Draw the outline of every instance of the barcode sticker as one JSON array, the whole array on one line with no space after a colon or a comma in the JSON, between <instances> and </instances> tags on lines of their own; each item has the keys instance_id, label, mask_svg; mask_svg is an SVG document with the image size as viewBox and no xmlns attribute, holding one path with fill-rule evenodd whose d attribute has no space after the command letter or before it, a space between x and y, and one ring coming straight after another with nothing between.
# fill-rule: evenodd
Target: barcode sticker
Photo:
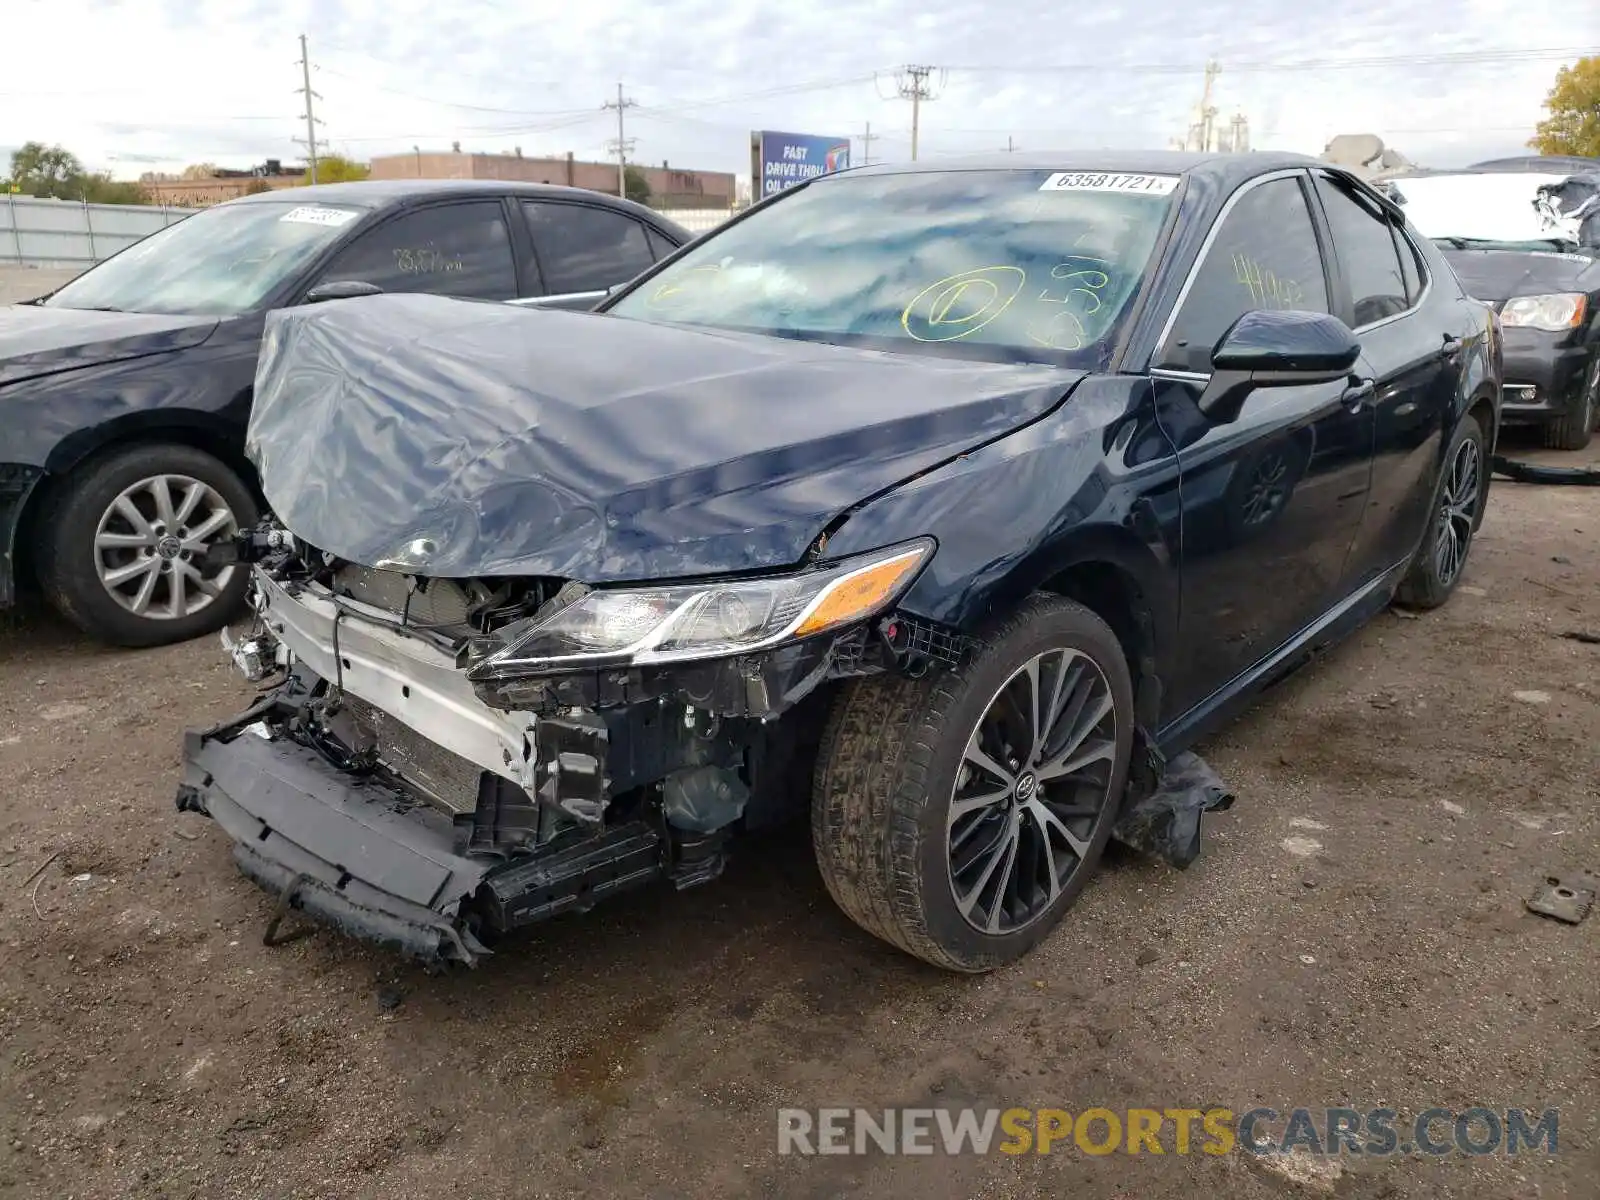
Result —
<instances>
[{"instance_id":1,"label":"barcode sticker","mask_svg":"<svg viewBox=\"0 0 1600 1200\"><path fill-rule=\"evenodd\" d=\"M346 224L358 215L355 211L350 210L312 206L302 206L293 209L280 218L281 222L303 223L337 227Z\"/></svg>"},{"instance_id":2,"label":"barcode sticker","mask_svg":"<svg viewBox=\"0 0 1600 1200\"><path fill-rule=\"evenodd\" d=\"M1178 176L1116 173L1063 172L1050 175L1041 186L1040 191L1081 191L1085 190L1127 192L1141 194L1167 195L1174 191L1178 182Z\"/></svg>"}]
</instances>

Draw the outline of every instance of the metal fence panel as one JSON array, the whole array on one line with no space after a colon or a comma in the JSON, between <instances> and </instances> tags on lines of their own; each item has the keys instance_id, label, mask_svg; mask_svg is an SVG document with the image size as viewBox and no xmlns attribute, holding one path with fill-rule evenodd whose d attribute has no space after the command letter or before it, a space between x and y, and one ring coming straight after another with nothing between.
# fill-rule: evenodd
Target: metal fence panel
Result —
<instances>
[{"instance_id":1,"label":"metal fence panel","mask_svg":"<svg viewBox=\"0 0 1600 1200\"><path fill-rule=\"evenodd\" d=\"M82 268L103 260L156 231L191 214L192 210L167 207L91 204L7 194L0 206L0 264L55 268Z\"/></svg>"}]
</instances>

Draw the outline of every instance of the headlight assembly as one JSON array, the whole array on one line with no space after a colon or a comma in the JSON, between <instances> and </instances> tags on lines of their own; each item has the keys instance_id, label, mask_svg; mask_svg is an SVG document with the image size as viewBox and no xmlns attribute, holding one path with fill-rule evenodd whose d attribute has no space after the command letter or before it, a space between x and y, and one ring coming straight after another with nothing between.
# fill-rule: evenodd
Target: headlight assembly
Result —
<instances>
[{"instance_id":1,"label":"headlight assembly","mask_svg":"<svg viewBox=\"0 0 1600 1200\"><path fill-rule=\"evenodd\" d=\"M933 541L924 539L789 575L655 587L595 589L552 612L540 613L499 632L499 645L467 672L470 680L486 682L541 673L613 665L642 666L729 656L757 651L842 628L882 612L903 593L933 552Z\"/></svg>"},{"instance_id":2,"label":"headlight assembly","mask_svg":"<svg viewBox=\"0 0 1600 1200\"><path fill-rule=\"evenodd\" d=\"M1533 296L1516 297L1506 302L1500 316L1503 326L1530 328L1553 332L1562 332L1582 325L1586 310L1586 296L1582 293L1561 293Z\"/></svg>"}]
</instances>

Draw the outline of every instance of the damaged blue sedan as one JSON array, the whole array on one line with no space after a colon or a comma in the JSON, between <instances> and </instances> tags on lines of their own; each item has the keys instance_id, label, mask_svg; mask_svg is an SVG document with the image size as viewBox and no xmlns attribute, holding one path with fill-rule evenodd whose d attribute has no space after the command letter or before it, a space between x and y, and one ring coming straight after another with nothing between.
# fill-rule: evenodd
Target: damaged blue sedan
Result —
<instances>
[{"instance_id":1,"label":"damaged blue sedan","mask_svg":"<svg viewBox=\"0 0 1600 1200\"><path fill-rule=\"evenodd\" d=\"M1049 933L1082 890L1113 835L1184 866L1197 851L1199 813L1229 798L1190 749L1269 685L1394 602L1431 609L1458 586L1485 506L1502 383L1498 324L1391 202L1336 168L1296 157L1097 154L876 166L820 177L773 198L668 258L586 314L415 295L363 297L271 315L247 440L273 518L212 553L252 565L254 627L227 641L236 664L266 688L249 710L187 735L178 806L220 824L242 869L292 910L437 965L479 963L506 932L644 885L686 887L713 881L743 832L807 816L823 880L843 912L880 939L944 969L978 973L1020 958Z\"/></svg>"}]
</instances>

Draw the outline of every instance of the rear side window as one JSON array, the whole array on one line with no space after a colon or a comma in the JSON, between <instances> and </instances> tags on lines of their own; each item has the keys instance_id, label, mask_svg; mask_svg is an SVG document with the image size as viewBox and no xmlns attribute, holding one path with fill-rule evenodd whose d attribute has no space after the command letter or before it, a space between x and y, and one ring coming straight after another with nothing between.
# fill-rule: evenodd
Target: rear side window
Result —
<instances>
[{"instance_id":1,"label":"rear side window","mask_svg":"<svg viewBox=\"0 0 1600 1200\"><path fill-rule=\"evenodd\" d=\"M657 262L669 255L678 247L656 230L646 227L646 236L654 258Z\"/></svg>"},{"instance_id":2,"label":"rear side window","mask_svg":"<svg viewBox=\"0 0 1600 1200\"><path fill-rule=\"evenodd\" d=\"M599 207L579 204L525 201L522 207L539 261L547 295L602 291L626 282L652 265L655 260L644 225L626 215Z\"/></svg>"},{"instance_id":3,"label":"rear side window","mask_svg":"<svg viewBox=\"0 0 1600 1200\"><path fill-rule=\"evenodd\" d=\"M1401 229L1391 226L1395 240L1405 286L1408 305L1414 306L1418 302L1425 284L1425 277L1418 250Z\"/></svg>"},{"instance_id":4,"label":"rear side window","mask_svg":"<svg viewBox=\"0 0 1600 1200\"><path fill-rule=\"evenodd\" d=\"M393 219L364 234L339 253L321 276L322 281L364 281L390 292L420 292L466 298L508 300L516 296L517 287L511 245L500 201L477 201L431 206Z\"/></svg>"},{"instance_id":5,"label":"rear side window","mask_svg":"<svg viewBox=\"0 0 1600 1200\"><path fill-rule=\"evenodd\" d=\"M1351 294L1354 326L1360 327L1406 311L1409 305L1407 286L1392 226L1375 204L1326 177L1319 177L1317 184L1331 230L1334 246Z\"/></svg>"},{"instance_id":6,"label":"rear side window","mask_svg":"<svg viewBox=\"0 0 1600 1200\"><path fill-rule=\"evenodd\" d=\"M1330 312L1322 259L1304 193L1297 178L1285 177L1255 185L1242 193L1225 216L1195 276L1155 365L1170 369L1209 373L1212 353L1222 335L1245 312L1266 309Z\"/></svg>"}]
</instances>

